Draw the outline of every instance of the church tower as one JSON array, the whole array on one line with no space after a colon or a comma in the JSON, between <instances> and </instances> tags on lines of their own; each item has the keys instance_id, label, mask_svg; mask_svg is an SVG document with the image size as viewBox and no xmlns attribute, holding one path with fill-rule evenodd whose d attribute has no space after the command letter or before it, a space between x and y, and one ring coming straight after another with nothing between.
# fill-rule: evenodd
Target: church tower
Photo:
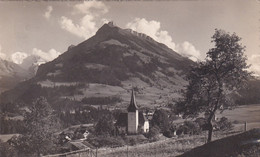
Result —
<instances>
[{"instance_id":1,"label":"church tower","mask_svg":"<svg viewBox=\"0 0 260 157\"><path fill-rule=\"evenodd\" d=\"M130 104L127 109L128 111L127 116L128 114L127 118L128 116L127 120L128 122L127 126L127 130L128 134L134 134L138 133L138 125L139 119L138 114L139 116L138 110L135 99L134 90L132 90L131 99Z\"/></svg>"}]
</instances>

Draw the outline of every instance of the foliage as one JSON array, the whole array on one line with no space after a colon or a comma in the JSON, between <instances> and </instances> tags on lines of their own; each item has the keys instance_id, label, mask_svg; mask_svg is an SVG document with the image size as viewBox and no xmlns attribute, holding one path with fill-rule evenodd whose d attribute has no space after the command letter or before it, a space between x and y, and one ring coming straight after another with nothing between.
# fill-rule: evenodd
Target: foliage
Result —
<instances>
[{"instance_id":1,"label":"foliage","mask_svg":"<svg viewBox=\"0 0 260 157\"><path fill-rule=\"evenodd\" d=\"M198 118L193 122L196 122L200 127L203 131L206 130L208 130L207 123L207 119L205 118L200 117Z\"/></svg>"},{"instance_id":2,"label":"foliage","mask_svg":"<svg viewBox=\"0 0 260 157\"><path fill-rule=\"evenodd\" d=\"M163 134L164 136L170 138L176 135L174 134L177 130L177 126L175 124L171 124L168 130L164 131Z\"/></svg>"},{"instance_id":3,"label":"foliage","mask_svg":"<svg viewBox=\"0 0 260 157\"><path fill-rule=\"evenodd\" d=\"M95 126L95 133L98 135L104 135L108 136L115 135L115 127L113 122L114 118L113 118L112 114L106 114L108 115L104 115L100 118Z\"/></svg>"},{"instance_id":4,"label":"foliage","mask_svg":"<svg viewBox=\"0 0 260 157\"><path fill-rule=\"evenodd\" d=\"M148 134L147 135L148 138L152 140L157 140L160 132L160 128L157 126L152 126L149 130Z\"/></svg>"},{"instance_id":5,"label":"foliage","mask_svg":"<svg viewBox=\"0 0 260 157\"><path fill-rule=\"evenodd\" d=\"M195 135L196 133L196 135L201 133L201 129L198 123L191 121L185 121L182 126L181 124L177 129L177 133L178 135L182 133L183 134Z\"/></svg>"},{"instance_id":6,"label":"foliage","mask_svg":"<svg viewBox=\"0 0 260 157\"><path fill-rule=\"evenodd\" d=\"M20 152L18 153L29 154L38 156L41 154L47 154L55 150L55 140L54 133L59 129L60 129L58 120L54 114L52 109L45 98L41 97L40 97L33 102L33 104L30 109L30 112L25 115L25 119L24 120L26 128L26 133L22 136L17 137L17 139L13 140L14 142L15 148Z\"/></svg>"},{"instance_id":7,"label":"foliage","mask_svg":"<svg viewBox=\"0 0 260 157\"><path fill-rule=\"evenodd\" d=\"M93 123L97 123L101 116L104 115L111 114L111 112L109 110L105 109L97 109L89 105L82 106L80 105L77 106L72 104L72 109L71 107L67 108L68 107L62 107L65 111L57 113L60 119L65 127L68 127L72 125L86 124Z\"/></svg>"},{"instance_id":8,"label":"foliage","mask_svg":"<svg viewBox=\"0 0 260 157\"><path fill-rule=\"evenodd\" d=\"M86 97L82 99L82 102L87 104L96 105L104 105L113 104L119 102L120 102L123 100L119 97L114 96L112 97L88 97L88 98Z\"/></svg>"},{"instance_id":9,"label":"foliage","mask_svg":"<svg viewBox=\"0 0 260 157\"><path fill-rule=\"evenodd\" d=\"M160 130L160 132L163 132L169 129L169 121L168 112L167 114L166 110L160 109L158 110L156 110L153 115L153 117L151 121L152 126L158 126Z\"/></svg>"},{"instance_id":10,"label":"foliage","mask_svg":"<svg viewBox=\"0 0 260 157\"><path fill-rule=\"evenodd\" d=\"M222 130L222 131L226 130L230 130L233 126L231 122L229 121L228 120L226 117L221 117L219 121L216 122L216 126L217 130Z\"/></svg>"},{"instance_id":11,"label":"foliage","mask_svg":"<svg viewBox=\"0 0 260 157\"><path fill-rule=\"evenodd\" d=\"M260 91L260 80L254 79L253 79L249 81L246 87L245 87L240 90L239 89L239 94L241 95L237 96L236 103L240 105L257 104L259 104L260 103L260 99L259 95Z\"/></svg>"},{"instance_id":12,"label":"foliage","mask_svg":"<svg viewBox=\"0 0 260 157\"><path fill-rule=\"evenodd\" d=\"M229 108L233 108L235 104L232 98L238 89L242 87L249 77L250 74L246 70L248 67L246 63L246 58L244 55L245 48L239 43L241 39L235 33L233 34L226 33L225 31L216 29L211 41L215 43L215 47L211 49L207 52L207 56L205 60L198 63L198 65L192 68L187 78L189 83L184 94L184 99L177 103L177 111L183 113L185 117L193 117L198 116L199 113L203 112L209 114L207 121L209 127L208 142L212 141L211 140L213 128L212 124L212 120L217 110L221 110L222 111Z\"/></svg>"},{"instance_id":13,"label":"foliage","mask_svg":"<svg viewBox=\"0 0 260 157\"><path fill-rule=\"evenodd\" d=\"M24 133L25 131L24 122L21 120L15 120L9 119L6 115L2 114L0 114L0 134L9 134L20 133Z\"/></svg>"},{"instance_id":14,"label":"foliage","mask_svg":"<svg viewBox=\"0 0 260 157\"><path fill-rule=\"evenodd\" d=\"M2 142L0 139L0 156L3 157L15 157L19 156L17 154L17 152L13 146L6 142Z\"/></svg>"}]
</instances>

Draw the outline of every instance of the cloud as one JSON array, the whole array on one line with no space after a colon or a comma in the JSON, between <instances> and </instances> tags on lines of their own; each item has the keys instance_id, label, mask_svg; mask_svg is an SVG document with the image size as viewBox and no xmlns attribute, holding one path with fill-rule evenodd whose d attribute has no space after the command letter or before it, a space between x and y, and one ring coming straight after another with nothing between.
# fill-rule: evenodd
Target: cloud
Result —
<instances>
[{"instance_id":1,"label":"cloud","mask_svg":"<svg viewBox=\"0 0 260 157\"><path fill-rule=\"evenodd\" d=\"M34 55L40 57L43 61L47 62L51 61L59 56L61 53L55 50L56 49L51 49L47 52L45 52L39 49L35 48L34 47L32 51L32 55Z\"/></svg>"},{"instance_id":2,"label":"cloud","mask_svg":"<svg viewBox=\"0 0 260 157\"><path fill-rule=\"evenodd\" d=\"M85 2L78 4L77 4L73 7L74 11L74 14L79 14L83 16L80 20L79 23L76 23L71 19L65 16L62 16L59 21L61 28L77 36L82 38L87 39L95 34L98 29L96 25L97 25L97 22L101 22L101 23L106 20L104 19L98 20L100 15L104 14L108 12L108 8L103 2L99 1L85 1Z\"/></svg>"},{"instance_id":3,"label":"cloud","mask_svg":"<svg viewBox=\"0 0 260 157\"><path fill-rule=\"evenodd\" d=\"M187 41L186 41L181 44L177 44L176 48L179 53L185 56L194 61L197 61L200 57L200 51L196 49L194 45L193 45Z\"/></svg>"},{"instance_id":4,"label":"cloud","mask_svg":"<svg viewBox=\"0 0 260 157\"><path fill-rule=\"evenodd\" d=\"M90 15L86 15L80 20L80 24L76 24L70 19L64 16L62 16L60 22L61 28L79 37L86 39L94 35L97 30L96 23L95 21L94 23L94 17Z\"/></svg>"},{"instance_id":5,"label":"cloud","mask_svg":"<svg viewBox=\"0 0 260 157\"><path fill-rule=\"evenodd\" d=\"M22 64L23 60L29 56L25 53L23 52L16 52L12 54L11 57L11 61L17 64Z\"/></svg>"},{"instance_id":6,"label":"cloud","mask_svg":"<svg viewBox=\"0 0 260 157\"><path fill-rule=\"evenodd\" d=\"M49 19L51 15L52 10L53 12L53 7L52 6L48 6L46 11L43 16L47 19Z\"/></svg>"},{"instance_id":7,"label":"cloud","mask_svg":"<svg viewBox=\"0 0 260 157\"><path fill-rule=\"evenodd\" d=\"M251 66L249 69L250 71L254 72L255 75L260 76L260 55L252 55L252 56L248 58L248 63L252 65Z\"/></svg>"},{"instance_id":8,"label":"cloud","mask_svg":"<svg viewBox=\"0 0 260 157\"><path fill-rule=\"evenodd\" d=\"M161 29L160 22L152 20L153 21L147 21L146 19L142 18L135 18L134 20L126 24L126 27L138 32L144 33L144 34L148 35L154 39L159 42L161 42L165 44L172 49L175 50L175 44L172 40L172 38L168 33L167 31L159 30Z\"/></svg>"},{"instance_id":9,"label":"cloud","mask_svg":"<svg viewBox=\"0 0 260 157\"><path fill-rule=\"evenodd\" d=\"M78 4L77 3L74 7L75 13L86 14L92 14L96 16L101 15L99 14L104 14L108 12L108 8L103 2L99 1L85 1L85 2Z\"/></svg>"},{"instance_id":10,"label":"cloud","mask_svg":"<svg viewBox=\"0 0 260 157\"><path fill-rule=\"evenodd\" d=\"M109 21L112 21L105 18L102 18L101 21L102 25L103 24L109 23Z\"/></svg>"},{"instance_id":11,"label":"cloud","mask_svg":"<svg viewBox=\"0 0 260 157\"><path fill-rule=\"evenodd\" d=\"M180 44L176 44L173 40L172 38L167 31L163 30L161 30L161 26L160 22L156 21L153 20L149 21L144 18L135 18L134 20L126 24L126 27L138 32L140 32L148 35L157 41L163 43L169 47L170 48L184 56L188 57L194 61L196 61L200 56L200 51L196 50L195 46L190 43L187 41L184 42Z\"/></svg>"}]
</instances>

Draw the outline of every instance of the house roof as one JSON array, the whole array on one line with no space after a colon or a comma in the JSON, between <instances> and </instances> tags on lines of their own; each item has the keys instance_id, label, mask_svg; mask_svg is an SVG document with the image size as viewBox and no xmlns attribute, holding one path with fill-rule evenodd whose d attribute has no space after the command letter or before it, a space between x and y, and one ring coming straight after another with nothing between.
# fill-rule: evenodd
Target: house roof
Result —
<instances>
[{"instance_id":1,"label":"house roof","mask_svg":"<svg viewBox=\"0 0 260 157\"><path fill-rule=\"evenodd\" d=\"M86 141L82 141L76 140L74 141L69 141L68 143L74 146L78 149L80 150L81 149L92 148L93 150L94 146L93 146L89 143Z\"/></svg>"},{"instance_id":2,"label":"house roof","mask_svg":"<svg viewBox=\"0 0 260 157\"><path fill-rule=\"evenodd\" d=\"M130 112L136 112L134 111L138 110L138 108L136 104L134 92L133 88L132 91L130 104L127 109L129 113Z\"/></svg>"}]
</instances>

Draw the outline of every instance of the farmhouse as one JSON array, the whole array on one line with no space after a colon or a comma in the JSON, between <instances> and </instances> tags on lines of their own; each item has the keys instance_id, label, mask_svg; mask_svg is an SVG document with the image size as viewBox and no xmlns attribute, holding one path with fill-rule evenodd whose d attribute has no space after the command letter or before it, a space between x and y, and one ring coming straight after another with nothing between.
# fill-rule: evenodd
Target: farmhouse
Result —
<instances>
[{"instance_id":1,"label":"farmhouse","mask_svg":"<svg viewBox=\"0 0 260 157\"><path fill-rule=\"evenodd\" d=\"M136 134L142 132L147 133L145 132L149 132L149 123L148 119L144 116L143 112L138 111L138 106L137 108L134 92L134 90L132 90L131 99L130 103L127 109L127 112L120 113L116 123L116 126L119 134L125 134L123 133L132 134Z\"/></svg>"}]
</instances>

